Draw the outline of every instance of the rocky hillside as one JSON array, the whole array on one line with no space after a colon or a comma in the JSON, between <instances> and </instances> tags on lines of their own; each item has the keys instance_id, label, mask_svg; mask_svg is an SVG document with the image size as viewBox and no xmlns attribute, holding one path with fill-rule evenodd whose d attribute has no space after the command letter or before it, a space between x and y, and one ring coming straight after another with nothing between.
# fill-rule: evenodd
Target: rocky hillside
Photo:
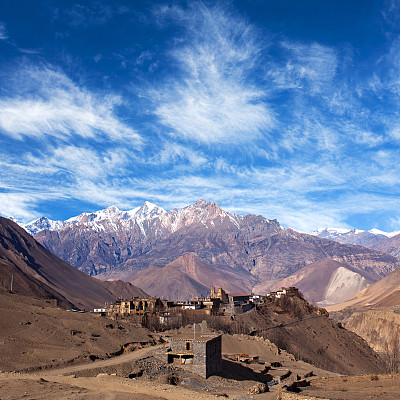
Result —
<instances>
[{"instance_id":1,"label":"rocky hillside","mask_svg":"<svg viewBox=\"0 0 400 400\"><path fill-rule=\"evenodd\" d=\"M365 309L371 307L384 309L391 307L400 306L400 269L397 269L379 281L369 286L361 291L345 302L338 304L329 308L330 311L339 311L347 308L356 309Z\"/></svg>"},{"instance_id":2,"label":"rocky hillside","mask_svg":"<svg viewBox=\"0 0 400 400\"><path fill-rule=\"evenodd\" d=\"M398 356L400 352L400 270L396 270L384 278L361 291L344 303L335 305L328 308L334 318L343 323L346 328L356 333L363 338L377 351L385 355L390 362L393 357L399 361ZM400 365L398 365L392 370L397 371L400 369Z\"/></svg>"},{"instance_id":3,"label":"rocky hillside","mask_svg":"<svg viewBox=\"0 0 400 400\"><path fill-rule=\"evenodd\" d=\"M400 235L396 235L383 241L380 241L374 244L372 247L374 249L396 257L400 257Z\"/></svg>"},{"instance_id":4,"label":"rocky hillside","mask_svg":"<svg viewBox=\"0 0 400 400\"><path fill-rule=\"evenodd\" d=\"M348 265L357 273L373 282L388 274L400 265L396 258L362 247L343 244L284 228L276 221L253 215L242 216L224 211L217 204L199 200L194 204L167 212L156 206L146 202L142 207L129 211L121 211L114 207L91 214L82 214L69 220L49 223L53 227L36 233L35 238L54 254L86 273L104 279L119 279L133 281L140 286L146 279L144 270L151 267L163 267L175 262L188 253L194 255L205 271L210 268L224 278L224 284L236 288L239 282L243 290L249 291L254 288L262 292L275 288L278 283L302 268L317 261L329 258ZM216 275L204 273L205 279L197 279L192 270L179 267L179 279L197 287L198 292L203 285L208 288L215 284ZM181 297L179 290L187 292L185 286L177 285L176 297ZM151 294L161 294L163 289L158 292L149 289ZM40 220L26 227L38 226ZM152 275L156 270L152 268L147 272Z\"/></svg>"},{"instance_id":5,"label":"rocky hillside","mask_svg":"<svg viewBox=\"0 0 400 400\"><path fill-rule=\"evenodd\" d=\"M298 287L304 296L309 300L323 307L332 304L339 303L351 297L363 289L370 284L374 282L373 278L370 278L367 273L363 273L352 268L351 265L337 262L332 259L325 259L310 264L279 282L279 286L284 287L294 286Z\"/></svg>"},{"instance_id":6,"label":"rocky hillside","mask_svg":"<svg viewBox=\"0 0 400 400\"><path fill-rule=\"evenodd\" d=\"M14 279L13 289L20 294L57 300L60 305L68 307L74 305L81 308L90 308L103 306L105 302L115 301L116 297L146 296L143 291L129 283L117 281L113 282L106 282L96 279L85 274L58 258L47 250L25 231L11 220L0 217L0 285L10 290L12 276Z\"/></svg>"},{"instance_id":7,"label":"rocky hillside","mask_svg":"<svg viewBox=\"0 0 400 400\"><path fill-rule=\"evenodd\" d=\"M325 315L318 314L315 309L305 301L297 297L288 297L261 306L256 310L237 316L235 322L238 327L251 327L253 333L267 338L279 347L294 355L296 359L300 359L323 369L342 374L360 374L385 372L385 367L384 363L362 338L342 327Z\"/></svg>"},{"instance_id":8,"label":"rocky hillside","mask_svg":"<svg viewBox=\"0 0 400 400\"><path fill-rule=\"evenodd\" d=\"M372 309L370 310L361 310L350 313L344 313L340 316L336 315L347 329L352 331L366 340L373 349L377 352L390 355L396 352L396 353L400 354L400 339L399 335L400 329L400 317L399 310L387 309Z\"/></svg>"}]
</instances>

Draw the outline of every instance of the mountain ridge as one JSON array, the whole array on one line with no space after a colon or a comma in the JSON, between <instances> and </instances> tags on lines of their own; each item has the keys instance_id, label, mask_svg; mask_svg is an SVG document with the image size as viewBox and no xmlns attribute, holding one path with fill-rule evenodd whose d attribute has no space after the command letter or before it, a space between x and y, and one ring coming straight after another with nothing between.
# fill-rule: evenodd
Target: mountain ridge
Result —
<instances>
[{"instance_id":1,"label":"mountain ridge","mask_svg":"<svg viewBox=\"0 0 400 400\"><path fill-rule=\"evenodd\" d=\"M277 220L249 214L244 216L225 211L217 204L203 200L198 201L181 209L174 209L167 212L155 205L148 203L129 212L118 210L115 206L89 214L85 213L70 219L69 225L55 230L44 230L36 234L35 238L54 254L86 273L104 280L120 280L131 281L141 287L139 277L145 286L155 288L145 274L156 276L156 271L164 274L169 270L193 289L193 295L200 295L208 287L214 286L219 275L225 274L227 278L223 283L228 287L233 284L238 289L237 282L241 282L241 292L256 289L262 293L276 289L279 282L312 263L328 258L351 267L354 275L346 268L336 277L342 279L344 272L359 282L363 277L372 283L383 277L399 266L399 259L364 247L338 243L282 227ZM217 274L202 274L209 280L199 280L192 271L183 269L182 264L177 270L168 265L188 253L193 254L199 261L195 263L205 271L216 270ZM177 289L176 298L189 295L183 282ZM168 289L158 286L159 294L168 293ZM159 295L154 290L150 294ZM165 269L154 269L169 266Z\"/></svg>"}]
</instances>

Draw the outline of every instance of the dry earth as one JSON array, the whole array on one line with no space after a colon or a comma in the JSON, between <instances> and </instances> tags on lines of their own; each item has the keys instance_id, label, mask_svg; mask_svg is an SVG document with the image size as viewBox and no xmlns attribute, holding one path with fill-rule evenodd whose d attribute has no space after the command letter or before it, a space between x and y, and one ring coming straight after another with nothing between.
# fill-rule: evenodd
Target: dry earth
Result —
<instances>
[{"instance_id":1,"label":"dry earth","mask_svg":"<svg viewBox=\"0 0 400 400\"><path fill-rule=\"evenodd\" d=\"M128 321L113 321L88 313L80 313L63 310L48 303L44 300L27 297L16 294L10 294L4 290L0 290L0 369L4 372L12 371L31 370L84 362L90 363L92 359L105 358L132 349L155 344L159 340L157 335L153 335L147 330Z\"/></svg>"},{"instance_id":2,"label":"dry earth","mask_svg":"<svg viewBox=\"0 0 400 400\"><path fill-rule=\"evenodd\" d=\"M173 386L166 384L155 384L151 382L147 382L124 379L114 376L101 376L94 378L77 378L65 376L49 377L42 375L0 374L0 395L2 400L15 400L20 399L33 400L39 398L45 400L63 399L112 400L175 400L191 399L196 400L213 400L227 398L226 394L213 391L211 392L189 389L182 386ZM268 393L249 396L239 392L229 394L228 398L242 400L258 399L263 400L277 400L277 391ZM282 400L317 400L317 398L308 395L283 393ZM318 396L319 400L324 399Z\"/></svg>"},{"instance_id":3,"label":"dry earth","mask_svg":"<svg viewBox=\"0 0 400 400\"><path fill-rule=\"evenodd\" d=\"M354 376L347 376L332 378L325 378L312 380L310 388L305 388L303 394L319 397L323 396L332 400L368 400L372 399L387 400L391 400L400 399L400 374L392 375L376 375Z\"/></svg>"}]
</instances>

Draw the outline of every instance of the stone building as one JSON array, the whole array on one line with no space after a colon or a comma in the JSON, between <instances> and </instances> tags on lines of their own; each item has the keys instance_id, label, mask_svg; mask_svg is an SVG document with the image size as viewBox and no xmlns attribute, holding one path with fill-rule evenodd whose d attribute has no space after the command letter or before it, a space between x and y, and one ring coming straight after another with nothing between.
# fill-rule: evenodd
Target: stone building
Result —
<instances>
[{"instance_id":1,"label":"stone building","mask_svg":"<svg viewBox=\"0 0 400 400\"><path fill-rule=\"evenodd\" d=\"M133 298L129 300L118 300L113 304L108 307L107 314L110 316L125 316L137 314L154 313L158 313L164 311L165 306L162 300L158 298Z\"/></svg>"},{"instance_id":2,"label":"stone building","mask_svg":"<svg viewBox=\"0 0 400 400\"><path fill-rule=\"evenodd\" d=\"M276 298L280 298L284 296L299 296L299 292L298 288L294 287L290 287L288 288L282 287L281 289L274 293Z\"/></svg>"},{"instance_id":3,"label":"stone building","mask_svg":"<svg viewBox=\"0 0 400 400\"><path fill-rule=\"evenodd\" d=\"M222 357L221 350L222 344L221 335L202 335L195 338L169 338L170 350L166 354L168 364L169 363L177 364L181 367L189 370L206 378L221 371L222 369Z\"/></svg>"},{"instance_id":4,"label":"stone building","mask_svg":"<svg viewBox=\"0 0 400 400\"><path fill-rule=\"evenodd\" d=\"M215 287L211 287L210 299L218 299L223 303L228 303L229 301L228 295L227 294L222 288L218 288L218 291L215 290Z\"/></svg>"}]
</instances>

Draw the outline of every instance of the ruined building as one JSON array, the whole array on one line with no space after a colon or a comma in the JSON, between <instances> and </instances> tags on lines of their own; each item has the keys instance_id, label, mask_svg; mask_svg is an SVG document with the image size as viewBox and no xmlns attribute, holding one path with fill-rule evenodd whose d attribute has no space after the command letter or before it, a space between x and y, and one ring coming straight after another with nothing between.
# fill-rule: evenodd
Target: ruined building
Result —
<instances>
[{"instance_id":1,"label":"ruined building","mask_svg":"<svg viewBox=\"0 0 400 400\"><path fill-rule=\"evenodd\" d=\"M118 300L113 304L108 307L107 314L110 316L120 316L122 317L135 314L156 313L163 311L166 306L163 301L158 298L133 298L130 300Z\"/></svg>"}]
</instances>

